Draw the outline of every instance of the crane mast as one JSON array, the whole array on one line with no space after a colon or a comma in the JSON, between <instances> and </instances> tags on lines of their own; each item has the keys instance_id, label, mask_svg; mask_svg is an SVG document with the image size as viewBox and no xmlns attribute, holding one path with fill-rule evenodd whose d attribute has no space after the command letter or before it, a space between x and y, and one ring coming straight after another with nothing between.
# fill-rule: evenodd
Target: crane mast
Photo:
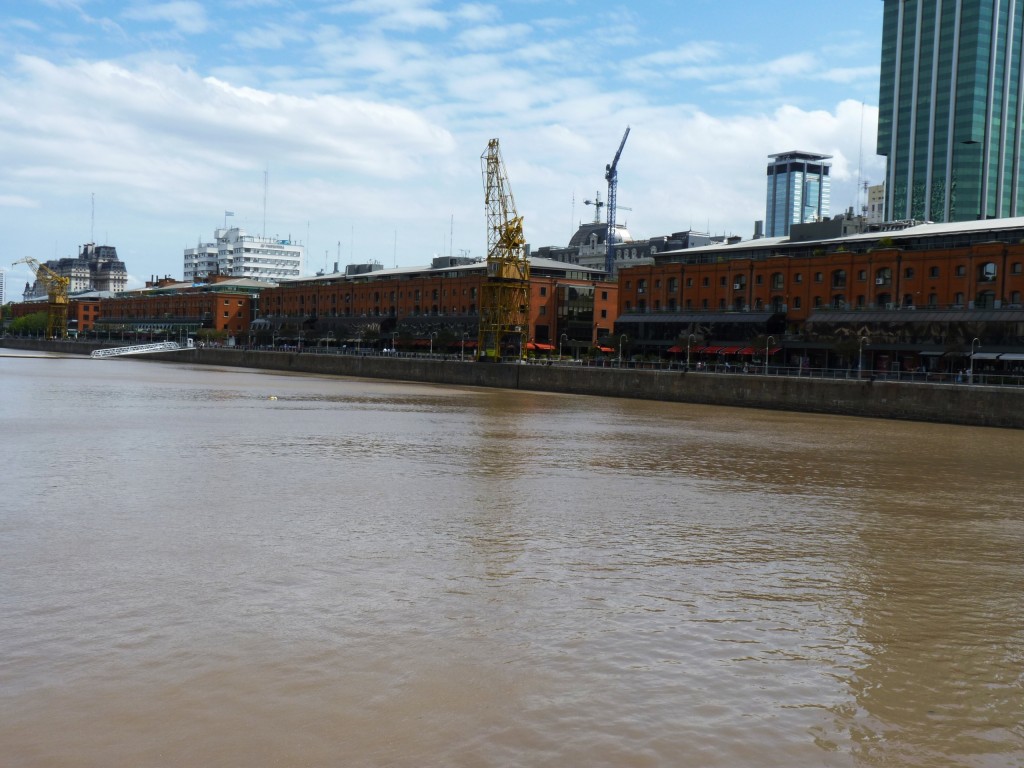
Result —
<instances>
[{"instance_id":1,"label":"crane mast","mask_svg":"<svg viewBox=\"0 0 1024 768\"><path fill-rule=\"evenodd\" d=\"M70 278L58 274L45 265L30 257L25 257L13 263L15 265L24 263L29 265L34 271L37 281L41 282L47 287L48 302L47 338L67 338L68 293L70 282Z\"/></svg>"},{"instance_id":2,"label":"crane mast","mask_svg":"<svg viewBox=\"0 0 1024 768\"><path fill-rule=\"evenodd\" d=\"M614 241L616 221L617 175L617 165L630 131L628 125L612 162L606 166L605 178L608 183L607 205L608 227L606 239L607 248L606 265L606 270L609 280L612 276L614 267Z\"/></svg>"},{"instance_id":3,"label":"crane mast","mask_svg":"<svg viewBox=\"0 0 1024 768\"><path fill-rule=\"evenodd\" d=\"M484 184L488 250L486 278L481 289L478 359L482 361L500 361L504 347L515 345L515 353L521 358L525 356L529 324L529 261L525 254L522 216L518 216L499 147L497 138L490 140L481 160Z\"/></svg>"}]
</instances>

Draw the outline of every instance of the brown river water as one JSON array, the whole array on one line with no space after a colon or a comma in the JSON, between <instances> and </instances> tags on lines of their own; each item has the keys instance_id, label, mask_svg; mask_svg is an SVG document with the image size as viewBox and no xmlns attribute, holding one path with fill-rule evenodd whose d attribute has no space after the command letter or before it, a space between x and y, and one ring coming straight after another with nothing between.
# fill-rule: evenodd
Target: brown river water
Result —
<instances>
[{"instance_id":1,"label":"brown river water","mask_svg":"<svg viewBox=\"0 0 1024 768\"><path fill-rule=\"evenodd\" d=\"M0 767L164 768L182 766L1024 766L1024 433L1014 431L184 366L127 359L35 357L17 353L0 359Z\"/></svg>"}]
</instances>

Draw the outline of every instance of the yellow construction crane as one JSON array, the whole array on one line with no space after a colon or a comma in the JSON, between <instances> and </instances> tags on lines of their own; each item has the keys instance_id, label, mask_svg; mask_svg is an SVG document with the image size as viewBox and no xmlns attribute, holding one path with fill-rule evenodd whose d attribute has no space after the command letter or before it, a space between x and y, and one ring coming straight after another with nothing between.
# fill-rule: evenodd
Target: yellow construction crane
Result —
<instances>
[{"instance_id":1,"label":"yellow construction crane","mask_svg":"<svg viewBox=\"0 0 1024 768\"><path fill-rule=\"evenodd\" d=\"M487 273L481 292L478 346L478 359L482 361L500 361L504 347L511 347L520 359L525 358L529 328L529 261L525 254L522 216L518 217L500 152L498 139L491 139L481 161L484 180L488 244Z\"/></svg>"},{"instance_id":2,"label":"yellow construction crane","mask_svg":"<svg viewBox=\"0 0 1024 768\"><path fill-rule=\"evenodd\" d=\"M71 279L58 274L45 265L30 257L26 257L14 262L14 265L24 263L29 265L35 273L37 281L42 282L46 287L48 298L47 338L67 338L68 292Z\"/></svg>"}]
</instances>

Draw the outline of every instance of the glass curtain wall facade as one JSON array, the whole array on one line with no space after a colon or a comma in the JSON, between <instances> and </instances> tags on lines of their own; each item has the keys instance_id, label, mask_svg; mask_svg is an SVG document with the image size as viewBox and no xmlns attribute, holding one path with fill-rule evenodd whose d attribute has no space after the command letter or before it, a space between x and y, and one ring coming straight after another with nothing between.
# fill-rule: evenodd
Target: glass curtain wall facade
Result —
<instances>
[{"instance_id":1,"label":"glass curtain wall facade","mask_svg":"<svg viewBox=\"0 0 1024 768\"><path fill-rule=\"evenodd\" d=\"M772 155L767 170L766 237L789 236L791 224L805 223L827 219L830 213L830 156L806 152L788 152Z\"/></svg>"},{"instance_id":2,"label":"glass curtain wall facade","mask_svg":"<svg viewBox=\"0 0 1024 768\"><path fill-rule=\"evenodd\" d=\"M1024 82L1021 76L1022 63L1024 0L884 0L877 153L887 157L886 213L889 220L913 219L937 221L959 221L1024 215L1024 196L1020 176Z\"/></svg>"}]
</instances>

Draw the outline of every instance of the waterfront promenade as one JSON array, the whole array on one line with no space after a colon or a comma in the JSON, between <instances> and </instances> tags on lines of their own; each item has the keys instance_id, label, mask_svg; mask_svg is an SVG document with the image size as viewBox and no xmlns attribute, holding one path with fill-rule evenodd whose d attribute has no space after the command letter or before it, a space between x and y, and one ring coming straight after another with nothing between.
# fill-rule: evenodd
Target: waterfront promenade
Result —
<instances>
[{"instance_id":1,"label":"waterfront promenade","mask_svg":"<svg viewBox=\"0 0 1024 768\"><path fill-rule=\"evenodd\" d=\"M940 383L916 379L824 378L763 372L734 373L656 369L534 364L484 364L460 360L458 356L401 356L372 354L317 354L310 351L275 351L220 347L205 347L164 354L147 354L146 359L186 363L453 385L487 387L791 411L1017 429L1024 429L1024 388L960 383ZM87 355L97 348L113 345L78 342L7 338L0 340L0 345L14 348Z\"/></svg>"}]
</instances>

